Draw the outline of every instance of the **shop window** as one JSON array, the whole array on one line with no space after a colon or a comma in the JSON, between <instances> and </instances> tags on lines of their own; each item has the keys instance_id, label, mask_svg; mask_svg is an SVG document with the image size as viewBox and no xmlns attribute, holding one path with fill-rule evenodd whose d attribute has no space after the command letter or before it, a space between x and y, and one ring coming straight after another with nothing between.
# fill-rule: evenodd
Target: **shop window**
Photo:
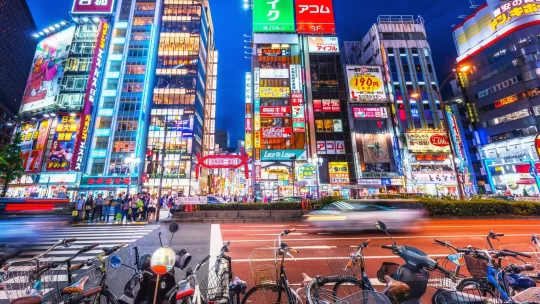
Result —
<instances>
[{"instance_id":1,"label":"shop window","mask_svg":"<svg viewBox=\"0 0 540 304\"><path fill-rule=\"evenodd\" d=\"M118 142L114 142L114 146L113 151L118 153L119 152L134 152L135 150L135 142L131 141L116 141Z\"/></svg>"},{"instance_id":2,"label":"shop window","mask_svg":"<svg viewBox=\"0 0 540 304\"><path fill-rule=\"evenodd\" d=\"M96 149L107 149L108 147L108 145L109 137L96 137L95 148Z\"/></svg>"},{"instance_id":3,"label":"shop window","mask_svg":"<svg viewBox=\"0 0 540 304\"><path fill-rule=\"evenodd\" d=\"M98 122L97 124L99 129L107 129L111 127L112 123L112 117L105 117L101 116L103 117L98 117Z\"/></svg>"},{"instance_id":4,"label":"shop window","mask_svg":"<svg viewBox=\"0 0 540 304\"><path fill-rule=\"evenodd\" d=\"M133 21L133 25L137 26L138 25L149 25L153 23L153 18L151 17L135 17Z\"/></svg>"},{"instance_id":5,"label":"shop window","mask_svg":"<svg viewBox=\"0 0 540 304\"><path fill-rule=\"evenodd\" d=\"M138 128L138 123L134 121L118 121L117 126L117 131L136 131Z\"/></svg>"}]
</instances>

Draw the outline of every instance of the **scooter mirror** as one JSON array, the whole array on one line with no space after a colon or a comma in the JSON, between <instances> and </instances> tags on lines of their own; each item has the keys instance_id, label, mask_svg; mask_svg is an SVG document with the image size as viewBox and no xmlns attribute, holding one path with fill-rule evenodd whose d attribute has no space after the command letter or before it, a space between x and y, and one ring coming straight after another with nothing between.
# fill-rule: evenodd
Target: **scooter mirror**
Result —
<instances>
[{"instance_id":1,"label":"scooter mirror","mask_svg":"<svg viewBox=\"0 0 540 304\"><path fill-rule=\"evenodd\" d=\"M176 259L176 253L172 248L162 247L153 253L150 261L150 265L153 272L159 275L163 275L168 272L174 267Z\"/></svg>"},{"instance_id":2,"label":"scooter mirror","mask_svg":"<svg viewBox=\"0 0 540 304\"><path fill-rule=\"evenodd\" d=\"M111 257L109 261L110 265L113 269L116 269L120 267L122 263L122 259L119 256L115 255Z\"/></svg>"},{"instance_id":3,"label":"scooter mirror","mask_svg":"<svg viewBox=\"0 0 540 304\"><path fill-rule=\"evenodd\" d=\"M386 232L386 226L383 222L379 221L376 221L375 224L375 226L378 230Z\"/></svg>"},{"instance_id":4,"label":"scooter mirror","mask_svg":"<svg viewBox=\"0 0 540 304\"><path fill-rule=\"evenodd\" d=\"M175 222L174 222L170 224L168 228L170 233L176 233L179 229L179 225Z\"/></svg>"}]
</instances>

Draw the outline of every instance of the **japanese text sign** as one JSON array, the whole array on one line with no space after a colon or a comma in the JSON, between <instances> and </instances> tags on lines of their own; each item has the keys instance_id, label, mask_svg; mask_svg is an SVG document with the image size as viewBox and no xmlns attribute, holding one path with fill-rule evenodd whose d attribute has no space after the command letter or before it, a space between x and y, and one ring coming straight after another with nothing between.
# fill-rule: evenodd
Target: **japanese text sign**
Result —
<instances>
[{"instance_id":1,"label":"japanese text sign","mask_svg":"<svg viewBox=\"0 0 540 304\"><path fill-rule=\"evenodd\" d=\"M331 34L335 33L335 27L332 0L296 0L296 14L297 32L304 34Z\"/></svg>"},{"instance_id":2,"label":"japanese text sign","mask_svg":"<svg viewBox=\"0 0 540 304\"><path fill-rule=\"evenodd\" d=\"M289 98L290 96L290 89L287 87L261 87L260 90L260 97L263 98Z\"/></svg>"},{"instance_id":3,"label":"japanese text sign","mask_svg":"<svg viewBox=\"0 0 540 304\"><path fill-rule=\"evenodd\" d=\"M353 107L353 117L356 118L368 118L383 119L388 118L388 115L386 107Z\"/></svg>"},{"instance_id":4,"label":"japanese text sign","mask_svg":"<svg viewBox=\"0 0 540 304\"><path fill-rule=\"evenodd\" d=\"M261 112L260 116L263 117L290 117L291 115L291 107L285 106L263 106L259 108Z\"/></svg>"},{"instance_id":5,"label":"japanese text sign","mask_svg":"<svg viewBox=\"0 0 540 304\"><path fill-rule=\"evenodd\" d=\"M114 0L74 0L71 14L111 14L113 10L114 6Z\"/></svg>"},{"instance_id":6,"label":"japanese text sign","mask_svg":"<svg viewBox=\"0 0 540 304\"><path fill-rule=\"evenodd\" d=\"M349 91L349 102L386 102L386 94L385 94L383 77L381 67L377 66L368 66L346 65L346 74Z\"/></svg>"},{"instance_id":7,"label":"japanese text sign","mask_svg":"<svg viewBox=\"0 0 540 304\"><path fill-rule=\"evenodd\" d=\"M253 0L253 32L295 32L294 13L294 9L293 0Z\"/></svg>"},{"instance_id":8,"label":"japanese text sign","mask_svg":"<svg viewBox=\"0 0 540 304\"><path fill-rule=\"evenodd\" d=\"M410 152L415 153L450 153L450 149L448 137L444 133L436 132L416 132L412 133L405 133L407 145Z\"/></svg>"},{"instance_id":9,"label":"japanese text sign","mask_svg":"<svg viewBox=\"0 0 540 304\"><path fill-rule=\"evenodd\" d=\"M348 184L350 183L348 167L348 163L346 162L329 162L328 166L330 181L331 184Z\"/></svg>"},{"instance_id":10,"label":"japanese text sign","mask_svg":"<svg viewBox=\"0 0 540 304\"><path fill-rule=\"evenodd\" d=\"M75 141L79 126L79 116L65 116L59 116L50 153L47 162L47 171L64 171L69 170L72 162Z\"/></svg>"},{"instance_id":11,"label":"japanese text sign","mask_svg":"<svg viewBox=\"0 0 540 304\"><path fill-rule=\"evenodd\" d=\"M309 53L339 53L339 43L337 37L328 37L318 36L316 37L308 37Z\"/></svg>"}]
</instances>

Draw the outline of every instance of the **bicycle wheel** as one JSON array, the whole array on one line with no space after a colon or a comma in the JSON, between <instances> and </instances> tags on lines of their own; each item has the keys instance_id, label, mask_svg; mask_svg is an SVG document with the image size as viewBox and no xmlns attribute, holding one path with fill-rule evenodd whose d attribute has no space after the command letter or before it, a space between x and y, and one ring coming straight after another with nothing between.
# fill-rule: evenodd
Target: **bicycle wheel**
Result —
<instances>
[{"instance_id":1,"label":"bicycle wheel","mask_svg":"<svg viewBox=\"0 0 540 304\"><path fill-rule=\"evenodd\" d=\"M92 300L90 300L84 303L101 304L118 304L118 301L116 297L110 290L106 289L103 289L101 293Z\"/></svg>"},{"instance_id":2,"label":"bicycle wheel","mask_svg":"<svg viewBox=\"0 0 540 304\"><path fill-rule=\"evenodd\" d=\"M362 281L355 277L343 277L338 280L335 284L333 290L333 296L337 298L342 299L348 296L359 293L363 290L363 286Z\"/></svg>"},{"instance_id":3,"label":"bicycle wheel","mask_svg":"<svg viewBox=\"0 0 540 304\"><path fill-rule=\"evenodd\" d=\"M289 299L287 294L285 290L279 290L277 286L271 286L266 287L254 287L249 290L246 294L242 300L242 304L289 304Z\"/></svg>"},{"instance_id":4,"label":"bicycle wheel","mask_svg":"<svg viewBox=\"0 0 540 304\"><path fill-rule=\"evenodd\" d=\"M482 280L472 278L468 278L463 280L457 285L456 290L458 291L465 292L468 290L472 290L481 291L484 293L483 296L488 296L487 291L489 291L494 294L497 298L501 299L502 298L500 293L490 282L486 282Z\"/></svg>"}]
</instances>

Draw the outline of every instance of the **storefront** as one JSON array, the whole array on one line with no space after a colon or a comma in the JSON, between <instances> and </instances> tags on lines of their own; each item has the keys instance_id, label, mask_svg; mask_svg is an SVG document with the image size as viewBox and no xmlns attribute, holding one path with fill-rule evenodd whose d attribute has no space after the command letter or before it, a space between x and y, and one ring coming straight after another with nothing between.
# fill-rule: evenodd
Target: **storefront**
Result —
<instances>
[{"instance_id":1,"label":"storefront","mask_svg":"<svg viewBox=\"0 0 540 304\"><path fill-rule=\"evenodd\" d=\"M481 156L484 169L488 182L485 186L487 191L494 193L510 193L514 195L527 196L531 196L540 194L538 173L540 170L540 163L534 145L534 136L499 142L492 144L486 145L480 148Z\"/></svg>"},{"instance_id":2,"label":"storefront","mask_svg":"<svg viewBox=\"0 0 540 304\"><path fill-rule=\"evenodd\" d=\"M79 189L79 194L84 194L87 196L91 194L95 197L99 194L101 194L105 197L112 196L116 198L118 194L126 194L128 191L128 183L131 190L129 192L133 194L137 189L137 178L135 177L105 176L82 176Z\"/></svg>"},{"instance_id":3,"label":"storefront","mask_svg":"<svg viewBox=\"0 0 540 304\"><path fill-rule=\"evenodd\" d=\"M44 198L68 198L73 200L77 194L77 173L60 173L56 174L50 173L46 173L42 174L26 174L10 183L7 194L8 197L21 197Z\"/></svg>"}]
</instances>

